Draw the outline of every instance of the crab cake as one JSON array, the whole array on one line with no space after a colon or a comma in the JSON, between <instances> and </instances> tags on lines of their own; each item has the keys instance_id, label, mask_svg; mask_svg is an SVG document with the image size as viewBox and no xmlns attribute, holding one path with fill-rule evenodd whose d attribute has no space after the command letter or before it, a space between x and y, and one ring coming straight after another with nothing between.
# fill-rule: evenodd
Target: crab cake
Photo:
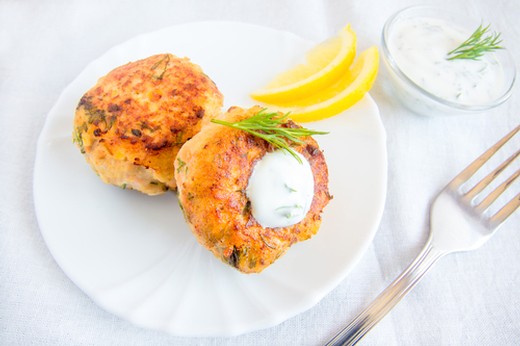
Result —
<instances>
[{"instance_id":1,"label":"crab cake","mask_svg":"<svg viewBox=\"0 0 520 346\"><path fill-rule=\"evenodd\" d=\"M156 55L118 67L99 80L80 100L75 113L73 139L90 165L104 182L125 188L137 190L150 195L160 194L167 190L176 188L173 163L178 151L183 144L197 133L204 124L219 114L223 103L223 97L212 80L203 73L202 69L185 58L179 58L171 54Z\"/></svg>"},{"instance_id":2,"label":"crab cake","mask_svg":"<svg viewBox=\"0 0 520 346\"><path fill-rule=\"evenodd\" d=\"M328 189L328 172L325 158L316 141L311 136L302 138L303 144L292 143L291 147L309 163L313 185L309 209L300 222L288 226L276 227L264 227L255 219L252 204L247 192L249 183L255 167L267 154L277 151L264 140L238 129L211 123L206 126L195 136L181 148L175 161L175 178L177 182L178 199L188 224L199 242L224 262L245 273L259 273L287 251L292 244L308 239L316 233L321 223L321 212L331 198ZM261 111L260 106L246 110L233 106L220 119L232 122L247 118ZM283 127L299 127L290 120Z\"/></svg>"}]
</instances>

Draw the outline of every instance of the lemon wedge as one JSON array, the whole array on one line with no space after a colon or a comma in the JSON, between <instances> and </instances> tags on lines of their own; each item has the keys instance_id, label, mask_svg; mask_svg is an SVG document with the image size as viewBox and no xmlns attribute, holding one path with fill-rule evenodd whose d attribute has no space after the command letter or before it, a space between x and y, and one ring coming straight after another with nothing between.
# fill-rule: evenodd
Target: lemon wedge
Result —
<instances>
[{"instance_id":1,"label":"lemon wedge","mask_svg":"<svg viewBox=\"0 0 520 346\"><path fill-rule=\"evenodd\" d=\"M338 80L348 69L354 59L356 52L356 36L353 30L347 25L334 37L318 45L306 54L306 64L301 64L279 75L264 88L252 93L251 96L255 100L267 103L287 102L309 96L317 92Z\"/></svg>"},{"instance_id":2,"label":"lemon wedge","mask_svg":"<svg viewBox=\"0 0 520 346\"><path fill-rule=\"evenodd\" d=\"M304 122L320 120L337 114L342 112L356 103L370 90L377 76L379 65L379 53L377 47L374 46L364 51L360 54L347 72L337 81L319 92L308 97L293 101L278 102L275 106L268 105L268 108L272 108L285 113L289 112L292 119L299 122Z\"/></svg>"}]
</instances>

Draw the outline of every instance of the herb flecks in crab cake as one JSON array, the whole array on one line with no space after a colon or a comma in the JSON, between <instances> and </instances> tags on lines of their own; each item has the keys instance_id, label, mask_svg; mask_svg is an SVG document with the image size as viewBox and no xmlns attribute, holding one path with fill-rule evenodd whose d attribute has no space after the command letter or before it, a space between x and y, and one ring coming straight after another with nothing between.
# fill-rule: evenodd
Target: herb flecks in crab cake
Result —
<instances>
[{"instance_id":1,"label":"herb flecks in crab cake","mask_svg":"<svg viewBox=\"0 0 520 346\"><path fill-rule=\"evenodd\" d=\"M99 80L80 100L76 110L74 121L73 139L90 165L104 182L125 188L137 190L150 195L160 194L167 190L176 188L173 163L181 146L198 132L203 125L220 113L224 98L213 81L205 74L200 67L186 58L179 58L171 54L156 55L118 67Z\"/></svg>"},{"instance_id":2,"label":"herb flecks in crab cake","mask_svg":"<svg viewBox=\"0 0 520 346\"><path fill-rule=\"evenodd\" d=\"M308 239L316 233L321 223L321 214L331 197L328 190L328 171L324 156L317 143L310 135L299 137L298 142L286 141L287 149L292 150L294 155L285 154L285 160L290 160L291 164L300 165L299 160L307 161L311 176L311 193L309 205L301 207L307 210L294 222L278 224L264 224L255 217L255 203L250 192L251 177L256 166L268 155L276 152L284 154L284 143L277 148L264 139L242 129L211 123L206 126L195 136L181 148L175 161L175 176L178 186L178 198L188 224L199 242L224 262L245 273L255 273L260 272L270 265L286 252L292 244ZM227 113L214 120L231 123L261 115L263 111L259 106L247 110L233 106ZM277 196L273 196L271 201L273 205L273 213L277 213L282 217L292 218L294 214L301 212L299 206L291 203L280 207L275 204L280 202ZM285 130L298 131L303 128L288 119L279 125ZM280 186L287 194L296 193L300 188L292 185L293 181L289 181L289 185L282 182ZM276 114L274 119L285 119L282 115ZM272 122L273 118L267 114L267 122ZM264 119L258 119L258 123L265 124ZM264 135L272 131L260 130Z\"/></svg>"}]
</instances>

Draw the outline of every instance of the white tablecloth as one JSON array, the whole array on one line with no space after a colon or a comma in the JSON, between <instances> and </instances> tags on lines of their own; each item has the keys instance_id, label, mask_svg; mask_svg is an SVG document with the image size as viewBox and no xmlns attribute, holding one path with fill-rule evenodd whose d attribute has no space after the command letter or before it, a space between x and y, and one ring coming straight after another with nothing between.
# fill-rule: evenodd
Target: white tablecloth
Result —
<instances>
[{"instance_id":1,"label":"white tablecloth","mask_svg":"<svg viewBox=\"0 0 520 346\"><path fill-rule=\"evenodd\" d=\"M405 109L390 95L383 67L371 94L378 104L387 134L388 154L388 191L384 215L372 245L344 281L314 307L274 327L231 338L182 338L140 328L101 309L67 278L53 259L41 236L35 215L32 192L32 177L37 139L49 111L61 92L87 64L113 46L139 34L181 23L204 20L234 20L262 25L292 32L307 39L319 41L335 33L349 21L357 31L360 48L379 43L384 21L396 10L422 1L335 0L323 1L258 0L126 1L18 1L2 0L0 7L0 189L0 345L318 345L324 343L374 298L417 254L427 238L429 206L432 199L452 176L497 139L520 122L520 86L516 85L511 99L503 105L483 115L442 118L422 118ZM479 251L451 255L442 259L422 281L362 342L367 345L519 345L520 340L520 211ZM482 19L503 33L505 43L520 68L520 2L503 0L487 1L438 0L434 4Z\"/></svg>"}]
</instances>

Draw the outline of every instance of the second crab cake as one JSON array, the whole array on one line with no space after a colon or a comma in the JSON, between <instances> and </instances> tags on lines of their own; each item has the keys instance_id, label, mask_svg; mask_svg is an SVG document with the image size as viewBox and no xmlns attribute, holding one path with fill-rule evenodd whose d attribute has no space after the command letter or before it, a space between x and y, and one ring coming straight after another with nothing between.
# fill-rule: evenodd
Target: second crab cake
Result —
<instances>
[{"instance_id":1,"label":"second crab cake","mask_svg":"<svg viewBox=\"0 0 520 346\"><path fill-rule=\"evenodd\" d=\"M90 165L104 182L125 188L137 190L150 195L160 194L167 190L176 188L173 163L178 151L183 144L197 133L204 124L219 114L223 103L223 97L213 81L205 74L200 67L186 58L180 58L170 54L160 54L123 65L113 70L99 80L80 100L75 113L73 139Z\"/></svg>"},{"instance_id":2,"label":"second crab cake","mask_svg":"<svg viewBox=\"0 0 520 346\"><path fill-rule=\"evenodd\" d=\"M242 130L216 124L209 124L181 148L175 161L175 175L178 186L178 198L188 224L199 242L224 262L245 273L261 272L287 251L292 244L308 239L316 233L321 223L321 213L331 198L328 191L328 171L324 156L316 141L311 136L301 137L302 142L289 144L295 152L294 157L272 146L264 140ZM220 120L234 122L249 118L263 111L259 106L247 109L232 107ZM296 123L289 121L282 126L300 128Z\"/></svg>"}]
</instances>

